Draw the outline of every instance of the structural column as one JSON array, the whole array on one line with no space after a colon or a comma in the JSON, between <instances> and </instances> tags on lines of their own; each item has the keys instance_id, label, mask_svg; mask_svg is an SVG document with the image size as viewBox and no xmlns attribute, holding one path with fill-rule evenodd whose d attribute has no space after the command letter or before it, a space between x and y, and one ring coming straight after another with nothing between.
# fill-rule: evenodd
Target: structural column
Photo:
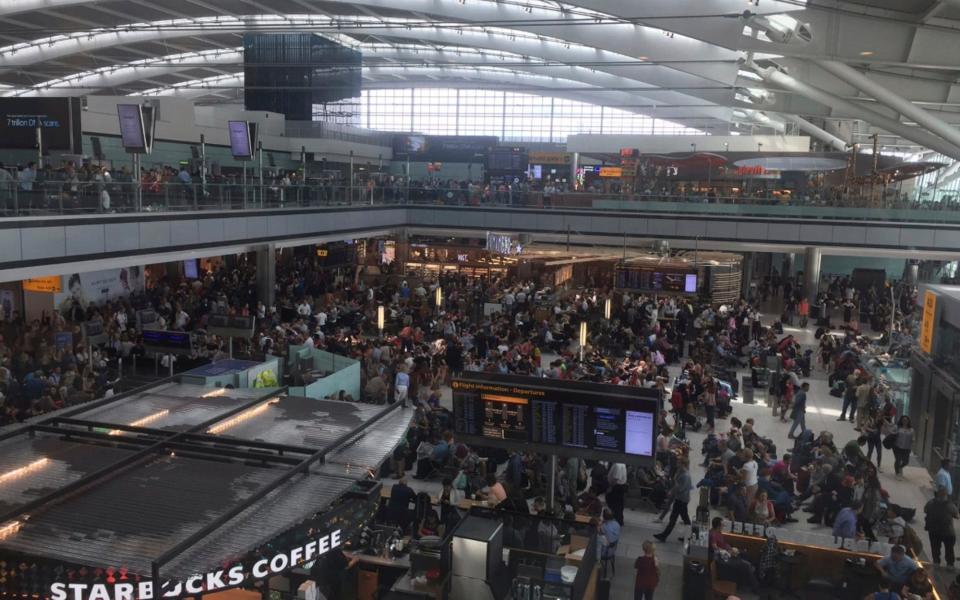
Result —
<instances>
[{"instance_id":1,"label":"structural column","mask_svg":"<svg viewBox=\"0 0 960 600\"><path fill-rule=\"evenodd\" d=\"M904 282L908 285L916 285L919 280L919 260L908 259L905 266L904 273Z\"/></svg>"},{"instance_id":2,"label":"structural column","mask_svg":"<svg viewBox=\"0 0 960 600\"><path fill-rule=\"evenodd\" d=\"M740 294L744 299L750 300L751 284L753 278L754 254L751 252L744 252L741 264L741 287Z\"/></svg>"},{"instance_id":3,"label":"structural column","mask_svg":"<svg viewBox=\"0 0 960 600\"><path fill-rule=\"evenodd\" d=\"M576 189L577 181L577 172L579 160L579 152L571 152L570 155L570 178L569 182L571 190Z\"/></svg>"},{"instance_id":4,"label":"structural column","mask_svg":"<svg viewBox=\"0 0 960 600\"><path fill-rule=\"evenodd\" d=\"M806 250L806 256L804 272L804 294L812 306L815 304L819 288L822 255L820 247L808 247Z\"/></svg>"},{"instance_id":5,"label":"structural column","mask_svg":"<svg viewBox=\"0 0 960 600\"><path fill-rule=\"evenodd\" d=\"M782 265L781 270L781 274L782 278L792 277L794 269L796 254L791 252L787 252L789 253L784 253Z\"/></svg>"},{"instance_id":6,"label":"structural column","mask_svg":"<svg viewBox=\"0 0 960 600\"><path fill-rule=\"evenodd\" d=\"M272 306L275 302L276 262L276 249L275 244L271 243L256 247L256 252L257 262L256 266L257 284L257 294L258 300L268 307Z\"/></svg>"}]
</instances>

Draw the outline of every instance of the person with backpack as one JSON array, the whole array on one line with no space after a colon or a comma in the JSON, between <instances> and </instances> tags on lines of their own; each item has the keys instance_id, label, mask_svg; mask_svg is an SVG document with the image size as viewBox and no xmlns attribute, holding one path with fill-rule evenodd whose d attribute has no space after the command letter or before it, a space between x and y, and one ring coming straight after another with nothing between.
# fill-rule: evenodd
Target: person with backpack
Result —
<instances>
[{"instance_id":1,"label":"person with backpack","mask_svg":"<svg viewBox=\"0 0 960 600\"><path fill-rule=\"evenodd\" d=\"M956 506L948 497L946 488L941 486L937 488L935 495L924 507L925 516L925 528L928 532L932 554L933 563L940 566L941 544L944 549L947 567L952 569L955 561L954 549L956 538L953 523L960 515Z\"/></svg>"}]
</instances>

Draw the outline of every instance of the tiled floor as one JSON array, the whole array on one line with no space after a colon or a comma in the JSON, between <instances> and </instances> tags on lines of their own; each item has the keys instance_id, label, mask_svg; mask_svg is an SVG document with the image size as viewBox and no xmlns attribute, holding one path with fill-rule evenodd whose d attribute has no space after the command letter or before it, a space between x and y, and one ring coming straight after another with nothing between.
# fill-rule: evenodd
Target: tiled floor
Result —
<instances>
[{"instance_id":1,"label":"tiled floor","mask_svg":"<svg viewBox=\"0 0 960 600\"><path fill-rule=\"evenodd\" d=\"M654 521L657 515L651 512L627 510L618 553L616 575L612 580L611 599L633 598L633 561L641 552L641 544L663 529L663 525ZM826 375L821 369L811 373L806 426L816 432L825 430L833 432L836 445L841 447L857 435L850 422L837 422L840 412L841 400L830 395ZM902 480L893 475L893 458L891 450L884 450L881 482L893 501L899 504L918 508L921 514L912 525L924 539L922 507L932 495L931 478L921 466L907 466ZM688 533L689 528L679 523L669 541L658 546L662 572L661 583L656 595L658 600L682 600L682 545L677 538ZM793 445L787 436L790 425L781 423L765 405L735 404L733 414L742 420L751 417L755 419L757 434L773 439L781 453ZM792 333L801 344L814 346L813 327L806 330L787 327L785 333ZM700 448L706 433L688 432L693 458L700 458ZM829 528L807 524L802 517L806 513L797 513L802 523L790 524L787 528L810 528L829 533ZM413 481L413 487L436 493L439 487L438 483ZM694 484L702 478L704 471L697 460L692 460L692 473ZM698 496L693 493L689 513L694 516ZM745 600L757 597L747 592L738 594ZM445 390L444 403L450 405L449 390ZM929 557L929 540L923 540ZM718 428L725 428L725 421L719 421Z\"/></svg>"}]
</instances>

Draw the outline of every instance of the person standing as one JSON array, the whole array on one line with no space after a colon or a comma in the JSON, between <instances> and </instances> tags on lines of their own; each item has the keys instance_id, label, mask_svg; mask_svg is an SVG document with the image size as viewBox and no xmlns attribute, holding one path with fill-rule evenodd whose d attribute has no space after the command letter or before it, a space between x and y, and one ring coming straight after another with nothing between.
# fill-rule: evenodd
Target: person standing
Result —
<instances>
[{"instance_id":1,"label":"person standing","mask_svg":"<svg viewBox=\"0 0 960 600\"><path fill-rule=\"evenodd\" d=\"M708 381L704 391L701 395L701 399L703 402L706 414L708 430L707 433L713 433L715 427L716 399L716 386L713 380Z\"/></svg>"},{"instance_id":2,"label":"person standing","mask_svg":"<svg viewBox=\"0 0 960 600\"><path fill-rule=\"evenodd\" d=\"M653 542L646 540L642 545L643 555L637 558L635 562L636 577L635 582L635 591L634 600L653 600L654 596L654 592L659 582L659 561L656 555L656 550Z\"/></svg>"},{"instance_id":3,"label":"person standing","mask_svg":"<svg viewBox=\"0 0 960 600\"><path fill-rule=\"evenodd\" d=\"M910 418L905 415L900 418L897 425L892 432L896 435L894 442L893 450L895 458L895 472L898 477L902 477L903 468L909 463L910 453L912 449L912 442L914 433Z\"/></svg>"},{"instance_id":4,"label":"person standing","mask_svg":"<svg viewBox=\"0 0 960 600\"><path fill-rule=\"evenodd\" d=\"M682 518L683 523L690 526L691 522L688 511L688 506L690 499L690 492L693 487L691 477L689 473L689 460L685 458L680 458L677 464L677 470L670 496L672 500L672 508L669 522L665 530L653 537L664 543L674 528L678 518Z\"/></svg>"},{"instance_id":5,"label":"person standing","mask_svg":"<svg viewBox=\"0 0 960 600\"><path fill-rule=\"evenodd\" d=\"M807 397L807 393L809 389L809 383L805 382L801 384L801 389L794 397L791 415L793 422L788 434L788 439L795 439L794 432L799 424L801 434L806 430L805 423L805 416Z\"/></svg>"},{"instance_id":6,"label":"person standing","mask_svg":"<svg viewBox=\"0 0 960 600\"><path fill-rule=\"evenodd\" d=\"M628 489L627 480L627 470L624 463L613 463L608 473L608 480L610 487L606 494L606 500L607 504L617 521L622 526L624 523L624 515L625 495Z\"/></svg>"},{"instance_id":7,"label":"person standing","mask_svg":"<svg viewBox=\"0 0 960 600\"><path fill-rule=\"evenodd\" d=\"M934 489L944 488L946 491L947 498L953 498L952 476L950 472L950 458L944 458L941 462L941 467L934 477Z\"/></svg>"},{"instance_id":8,"label":"person standing","mask_svg":"<svg viewBox=\"0 0 960 600\"><path fill-rule=\"evenodd\" d=\"M953 522L959 516L957 507L950 499L946 487L937 487L935 495L924 507L925 516L925 528L928 532L932 553L933 562L938 566L940 565L941 543L944 548L947 567L952 569L955 561L954 547L956 539Z\"/></svg>"},{"instance_id":9,"label":"person standing","mask_svg":"<svg viewBox=\"0 0 960 600\"><path fill-rule=\"evenodd\" d=\"M401 366L397 371L395 379L395 401L401 402L402 407L406 408L406 404L410 383L410 377L405 367Z\"/></svg>"}]
</instances>

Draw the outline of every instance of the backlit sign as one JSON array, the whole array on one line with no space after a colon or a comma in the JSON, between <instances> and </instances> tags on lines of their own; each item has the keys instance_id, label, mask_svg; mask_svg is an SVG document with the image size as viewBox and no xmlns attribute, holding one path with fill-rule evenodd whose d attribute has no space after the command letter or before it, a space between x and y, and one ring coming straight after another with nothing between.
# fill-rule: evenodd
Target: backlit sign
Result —
<instances>
[{"instance_id":1,"label":"backlit sign","mask_svg":"<svg viewBox=\"0 0 960 600\"><path fill-rule=\"evenodd\" d=\"M50 590L50 600L135 600L153 600L159 598L175 598L187 595L195 596L220 591L238 586L248 579L261 580L284 572L299 565L313 561L341 545L341 530L336 530L328 534L312 540L303 545L253 563L248 573L243 563L228 568L190 576L183 581L165 581L157 591L154 581L121 582L110 585L102 583L70 583L60 582L52 584Z\"/></svg>"},{"instance_id":2,"label":"backlit sign","mask_svg":"<svg viewBox=\"0 0 960 600\"><path fill-rule=\"evenodd\" d=\"M599 171L599 176L602 177L617 178L622 177L623 171L621 167L601 167Z\"/></svg>"},{"instance_id":3,"label":"backlit sign","mask_svg":"<svg viewBox=\"0 0 960 600\"><path fill-rule=\"evenodd\" d=\"M23 291L42 292L62 292L62 280L61 276L49 276L48 277L32 278L22 282Z\"/></svg>"},{"instance_id":4,"label":"backlit sign","mask_svg":"<svg viewBox=\"0 0 960 600\"><path fill-rule=\"evenodd\" d=\"M919 338L919 344L921 349L928 354L933 352L934 342L934 337L936 326L936 316L937 296L934 292L927 290L924 295L923 312L922 320Z\"/></svg>"}]
</instances>

